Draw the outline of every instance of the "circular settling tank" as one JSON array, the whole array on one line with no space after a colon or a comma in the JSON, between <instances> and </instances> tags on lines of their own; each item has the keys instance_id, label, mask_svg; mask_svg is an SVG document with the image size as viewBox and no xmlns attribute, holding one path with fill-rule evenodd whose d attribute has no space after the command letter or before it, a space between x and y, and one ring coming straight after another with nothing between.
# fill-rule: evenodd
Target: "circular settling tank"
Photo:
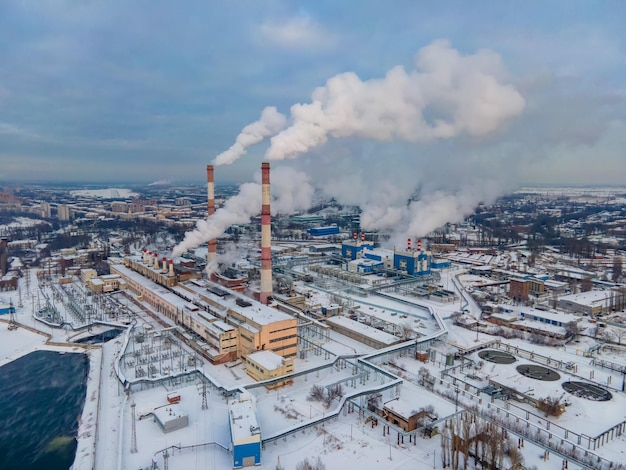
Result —
<instances>
[{"instance_id":1,"label":"circular settling tank","mask_svg":"<svg viewBox=\"0 0 626 470\"><path fill-rule=\"evenodd\" d=\"M560 379L560 374L559 374L553 370L546 367L534 364L524 364L518 366L516 368L519 373L527 377L538 380L547 381L555 381Z\"/></svg>"},{"instance_id":2,"label":"circular settling tank","mask_svg":"<svg viewBox=\"0 0 626 470\"><path fill-rule=\"evenodd\" d=\"M501 364L511 364L516 362L516 358L511 354L506 352L494 350L483 350L478 353L478 356L482 359L491 362Z\"/></svg>"},{"instance_id":3,"label":"circular settling tank","mask_svg":"<svg viewBox=\"0 0 626 470\"><path fill-rule=\"evenodd\" d=\"M612 394L608 391L596 385L577 381L573 382L569 381L563 383L562 386L565 390L575 396L595 401L607 401L612 398Z\"/></svg>"}]
</instances>

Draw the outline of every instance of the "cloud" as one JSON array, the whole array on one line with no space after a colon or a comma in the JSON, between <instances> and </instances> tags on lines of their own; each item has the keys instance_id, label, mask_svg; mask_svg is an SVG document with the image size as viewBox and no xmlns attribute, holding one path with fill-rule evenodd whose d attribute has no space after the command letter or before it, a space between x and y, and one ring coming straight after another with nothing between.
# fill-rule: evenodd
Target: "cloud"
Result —
<instances>
[{"instance_id":1,"label":"cloud","mask_svg":"<svg viewBox=\"0 0 626 470\"><path fill-rule=\"evenodd\" d=\"M482 50L464 57L445 40L438 40L420 50L415 58L415 68L408 72L400 65L388 71L384 78L363 81L353 72L342 73L329 79L326 84L313 92L310 103L298 103L291 107L291 125L273 138L265 156L272 161L293 158L327 142L329 137L357 136L362 138L383 141L399 139L411 142L431 142L441 139L449 139L461 135L482 136L493 132L507 120L520 114L525 106L524 99L513 86L504 82L503 66L499 56L492 51Z\"/></svg>"},{"instance_id":2,"label":"cloud","mask_svg":"<svg viewBox=\"0 0 626 470\"><path fill-rule=\"evenodd\" d=\"M285 49L312 50L328 49L336 43L336 39L335 35L328 31L308 16L300 16L302 15L279 20L275 19L264 22L259 28L262 37L272 44Z\"/></svg>"}]
</instances>

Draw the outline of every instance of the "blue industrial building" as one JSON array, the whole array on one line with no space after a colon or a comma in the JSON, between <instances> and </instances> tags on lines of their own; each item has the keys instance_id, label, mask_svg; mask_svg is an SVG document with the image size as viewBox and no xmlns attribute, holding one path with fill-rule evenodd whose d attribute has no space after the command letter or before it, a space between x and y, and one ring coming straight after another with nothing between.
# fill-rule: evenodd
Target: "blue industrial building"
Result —
<instances>
[{"instance_id":1,"label":"blue industrial building","mask_svg":"<svg viewBox=\"0 0 626 470\"><path fill-rule=\"evenodd\" d=\"M396 270L403 271L410 275L424 275L431 274L431 260L432 258L429 252L413 250L403 251L394 251L393 266Z\"/></svg>"},{"instance_id":2,"label":"blue industrial building","mask_svg":"<svg viewBox=\"0 0 626 470\"><path fill-rule=\"evenodd\" d=\"M431 264L431 268L434 269L442 269L451 267L451 262L450 260L446 260L438 259L439 260L432 259Z\"/></svg>"},{"instance_id":3,"label":"blue industrial building","mask_svg":"<svg viewBox=\"0 0 626 470\"><path fill-rule=\"evenodd\" d=\"M256 415L256 409L254 399L249 393L241 395L238 399L230 400L228 404L229 414L229 425L233 455L233 468L240 468L255 465L261 465L261 434Z\"/></svg>"},{"instance_id":4,"label":"blue industrial building","mask_svg":"<svg viewBox=\"0 0 626 470\"><path fill-rule=\"evenodd\" d=\"M334 225L321 227L313 227L308 229L307 231L311 236L318 237L328 236L332 235L336 235L340 233L339 228L335 223Z\"/></svg>"},{"instance_id":5,"label":"blue industrial building","mask_svg":"<svg viewBox=\"0 0 626 470\"><path fill-rule=\"evenodd\" d=\"M392 252L389 250L374 249L373 243L364 241L354 240L350 240L342 242L342 256L348 263L347 270L362 273L371 273L384 268L402 271L413 276L418 276L431 274L433 267L441 268L450 266L450 262L446 260L442 260L435 266L433 266L432 254L428 251L416 250L395 250ZM361 263L353 262L356 260L362 260Z\"/></svg>"},{"instance_id":6,"label":"blue industrial building","mask_svg":"<svg viewBox=\"0 0 626 470\"><path fill-rule=\"evenodd\" d=\"M374 244L371 242L366 242L350 240L342 243L342 258L347 259L354 260L358 258L360 253L366 248L371 250L374 248Z\"/></svg>"}]
</instances>

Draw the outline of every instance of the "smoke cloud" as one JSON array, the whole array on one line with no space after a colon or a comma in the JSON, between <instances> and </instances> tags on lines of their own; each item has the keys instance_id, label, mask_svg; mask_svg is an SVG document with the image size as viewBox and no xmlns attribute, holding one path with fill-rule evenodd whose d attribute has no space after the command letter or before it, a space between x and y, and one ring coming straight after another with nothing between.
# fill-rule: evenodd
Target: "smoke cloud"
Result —
<instances>
[{"instance_id":1,"label":"smoke cloud","mask_svg":"<svg viewBox=\"0 0 626 470\"><path fill-rule=\"evenodd\" d=\"M407 237L423 236L448 222L462 221L481 202L489 203L511 188L513 152L497 140L506 131L505 124L525 109L525 99L509 81L499 55L484 49L470 55L462 55L445 40L439 40L419 50L414 59L414 67L408 71L402 66L394 67L381 78L362 80L353 72L336 75L314 91L310 103L298 103L291 107L288 128L284 116L271 107L265 108L259 120L245 127L231 148L216 158L215 164L228 164L245 154L248 147L273 134L266 156L270 160L296 159L292 165L303 172L280 166L272 171L272 213L289 213L310 207L313 193L306 174L317 183L326 197L334 197L340 204L357 206L362 209L361 224L365 230L385 230L393 233L391 242L404 243ZM260 209L261 190L258 184L248 183L208 220L198 222L197 226L175 250L175 255L220 235L231 225L248 222ZM306 152L310 158L297 158Z\"/></svg>"},{"instance_id":2,"label":"smoke cloud","mask_svg":"<svg viewBox=\"0 0 626 470\"><path fill-rule=\"evenodd\" d=\"M265 156L272 161L293 158L327 142L329 137L344 137L353 136L380 141L402 140L410 142L431 142L441 139L449 139L460 135L483 136L494 131L507 120L520 114L524 108L524 99L513 86L503 83L505 76L499 55L491 51L481 50L472 55L463 56L445 40L437 40L419 51L415 57L415 69L407 72L402 66L393 67L382 79L361 80L354 72L343 73L330 78L325 85L314 90L310 103L296 104L291 107L291 125L273 137Z\"/></svg>"},{"instance_id":3,"label":"smoke cloud","mask_svg":"<svg viewBox=\"0 0 626 470\"><path fill-rule=\"evenodd\" d=\"M187 250L192 249L220 236L232 225L249 223L252 217L260 213L262 200L261 183L242 183L237 194L226 201L223 207L217 209L214 214L207 219L198 221L194 230L186 233L183 241L174 248L172 255L174 257L179 256ZM280 213L290 213L310 207L314 191L309 182L306 174L289 167L279 167L272 170L272 180L271 189L272 193L271 210L273 215ZM261 179L258 173L257 182ZM215 269L214 265L211 270Z\"/></svg>"},{"instance_id":4,"label":"smoke cloud","mask_svg":"<svg viewBox=\"0 0 626 470\"><path fill-rule=\"evenodd\" d=\"M251 146L260 142L266 137L271 136L284 129L287 123L285 116L277 111L276 107L271 106L265 108L262 112L259 120L245 126L237 137L235 143L227 150L216 157L213 163L217 166L231 164L247 153L247 149Z\"/></svg>"}]
</instances>

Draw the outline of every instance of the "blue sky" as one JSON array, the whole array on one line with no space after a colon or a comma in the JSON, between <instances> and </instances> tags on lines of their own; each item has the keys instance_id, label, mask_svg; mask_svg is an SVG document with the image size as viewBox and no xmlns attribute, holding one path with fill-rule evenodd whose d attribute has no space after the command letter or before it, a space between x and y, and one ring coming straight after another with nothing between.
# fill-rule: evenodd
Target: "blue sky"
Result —
<instances>
[{"instance_id":1,"label":"blue sky","mask_svg":"<svg viewBox=\"0 0 626 470\"><path fill-rule=\"evenodd\" d=\"M408 142L404 139L371 139L366 135L339 135L331 132L326 141L289 163L325 179L329 174L313 169L322 165L345 171L385 171L389 164L404 169L416 167L449 171L452 179L485 173L517 184L626 184L626 1L459 1L429 2L413 0L381 1L226 1L6 0L0 3L0 181L56 180L61 181L203 181L205 165L231 146L244 126L258 119L265 107L274 106L292 122L291 105L310 102L312 91L337 74L353 71L362 81L381 78L396 65L412 70L415 54L442 38L462 57L487 49L498 55L497 79L523 97L523 110L510 113L494 131L469 136L464 132L433 141ZM250 181L269 145L267 140L248 149L248 154L215 173L220 180Z\"/></svg>"}]
</instances>

